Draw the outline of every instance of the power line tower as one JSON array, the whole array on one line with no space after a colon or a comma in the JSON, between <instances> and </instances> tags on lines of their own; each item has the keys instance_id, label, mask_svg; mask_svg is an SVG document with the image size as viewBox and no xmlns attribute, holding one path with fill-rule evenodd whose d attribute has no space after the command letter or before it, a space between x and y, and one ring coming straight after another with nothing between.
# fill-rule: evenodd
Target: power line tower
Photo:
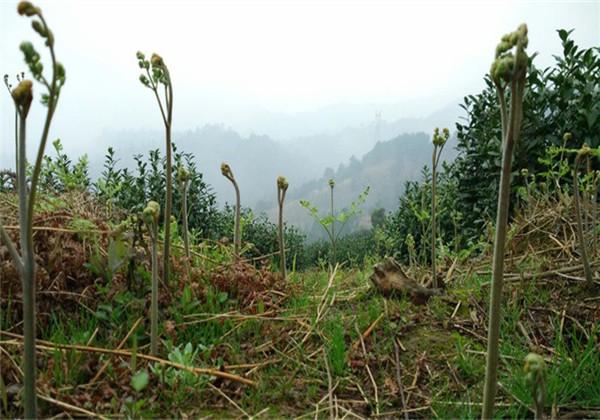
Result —
<instances>
[{"instance_id":1,"label":"power line tower","mask_svg":"<svg viewBox=\"0 0 600 420\"><path fill-rule=\"evenodd\" d=\"M377 143L381 140L380 135L381 137L380 129L381 131L381 126L382 114L379 110L375 112L375 124L374 137L375 143Z\"/></svg>"}]
</instances>

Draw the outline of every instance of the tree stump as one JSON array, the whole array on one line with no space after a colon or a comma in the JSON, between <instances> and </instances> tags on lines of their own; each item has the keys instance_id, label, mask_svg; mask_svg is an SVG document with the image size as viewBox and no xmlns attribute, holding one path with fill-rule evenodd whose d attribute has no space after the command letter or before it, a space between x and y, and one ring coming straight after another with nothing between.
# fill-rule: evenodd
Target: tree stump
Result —
<instances>
[{"instance_id":1,"label":"tree stump","mask_svg":"<svg viewBox=\"0 0 600 420\"><path fill-rule=\"evenodd\" d=\"M369 277L378 291L384 296L389 297L394 295L407 296L415 304L421 305L426 303L431 296L439 295L440 291L436 289L430 289L426 288L413 279L408 277L397 262L393 258L388 258L382 262L373 266L374 273Z\"/></svg>"}]
</instances>

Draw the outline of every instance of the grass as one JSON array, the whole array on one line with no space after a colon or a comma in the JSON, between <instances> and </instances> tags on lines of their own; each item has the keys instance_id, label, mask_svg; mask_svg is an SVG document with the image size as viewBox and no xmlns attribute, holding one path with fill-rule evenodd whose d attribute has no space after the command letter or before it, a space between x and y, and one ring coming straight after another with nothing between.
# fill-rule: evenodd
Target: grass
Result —
<instances>
[{"instance_id":1,"label":"grass","mask_svg":"<svg viewBox=\"0 0 600 420\"><path fill-rule=\"evenodd\" d=\"M481 277L464 278L443 297L431 299L425 307L417 307L405 300L385 299L369 290L366 271L342 271L327 294L329 302L325 315L317 322L315 312L327 285L328 277L324 272L295 273L292 277L296 291L280 308L279 316L288 320L277 321L266 318L213 319L177 330L174 336L166 340L168 358L180 361L186 345L200 349L186 364L204 366L273 362L252 375L258 382L258 388L241 388L228 384L223 389L247 413L257 413L269 407L268 415L300 415L312 412L316 404L325 407L327 403L320 400L328 394L326 368L318 348L323 348L330 364L338 401L354 401L346 406L359 415L371 415L375 409L374 390L363 366L368 362L378 388L379 410L385 412L399 409L395 386L392 338L398 336L405 349L401 355L404 387L410 397L408 406L416 410L425 404L424 416L474 418L480 416L479 405L485 364L483 335L484 315L469 303L468 297L481 301L484 294L479 289L486 279ZM547 344L549 349L548 402L564 409L600 406L600 363L594 338L586 339L576 326L554 331ZM528 408L532 402L522 369L522 360L529 350L528 341L519 329L519 323L527 323L525 309L548 304L548 293L538 293L536 286L507 290L508 295L518 292L504 304L501 337L501 400L495 417L521 417L530 415ZM176 406L189 414L233 415L233 407L209 389L205 380L182 376L174 368L164 377L150 366L151 383L156 385L140 392L131 392L117 411L123 413L169 414L170 407ZM103 347L113 348L143 309L128 292L116 294L112 302L100 302L95 316L84 310L74 315L55 312L41 338L58 343L87 344L95 329L99 331L92 344ZM89 363L95 363L89 355L72 351L64 352L55 350L44 358L47 368L39 379L54 386L64 400L70 393L57 390L67 387L80 387L90 380ZM197 313L226 313L238 309L236 301L209 291L204 302L192 306L188 291L184 291L168 315L177 322ZM352 346L358 339L354 325L363 333L383 312L385 317L366 340L367 358ZM304 319L315 331L303 344L297 319ZM118 380L123 369L135 374L128 364L109 371L107 381ZM600 326L595 323L587 333L591 338ZM145 351L146 336L140 338L140 352ZM551 324L558 327L562 320L555 316ZM458 301L464 308L454 313ZM481 326L472 327L474 317ZM139 399L144 401L143 407L135 404ZM464 331L452 325L465 325ZM139 359L137 369L145 367ZM106 406L100 412L109 414Z\"/></svg>"},{"instance_id":2,"label":"grass","mask_svg":"<svg viewBox=\"0 0 600 420\"><path fill-rule=\"evenodd\" d=\"M489 257L467 260L456 267L443 296L431 298L426 305L418 306L403 297L384 298L370 286L370 265L354 269L340 269L330 283L330 271L319 269L289 273L285 288L269 288L243 300L217 289L210 281L214 263L195 258L189 283L181 265L174 264L174 288L162 296L160 332L162 358L191 366L221 369L257 382L255 387L203 375L199 377L174 368L162 368L139 357L116 357L72 350L40 349L39 387L54 399L104 415L167 416L175 415L229 417L246 414L276 417L329 417L329 392L327 364L331 372L333 398L341 418L346 409L363 418L378 413L399 418L403 412L396 372L394 339L401 347L399 357L402 387L411 417L476 418L480 416L485 363L488 294L490 285ZM532 402L523 371L523 357L534 349L546 358L548 369L546 414L554 407L560 413L600 409L600 362L597 338L600 325L600 307L581 284L558 276L550 278L535 277L507 282L503 295L500 349L500 386L495 417L530 418ZM76 299L58 294L48 295L58 301L38 317L38 339L55 342L115 349L140 317L147 318L149 279L146 265L138 266L139 287L128 291L121 267L109 281L98 275L93 286L93 299ZM18 332L18 294L2 294L2 331ZM553 258L521 258L509 268L523 275L551 270ZM143 322L122 346L138 355L149 353L149 339ZM1 346L18 366L21 355L20 341L4 337ZM2 358L3 380L7 386L18 381L18 370L8 358ZM8 417L19 415L20 410L13 397L1 414ZM148 373L148 385L138 390L133 388L131 378ZM57 415L64 409L45 402L41 408L43 415ZM93 385L89 383L107 360L107 369ZM362 334L375 325L364 339L364 352L356 329ZM106 238L98 237L94 246L107 246ZM416 266L414 273L427 271Z\"/></svg>"}]
</instances>

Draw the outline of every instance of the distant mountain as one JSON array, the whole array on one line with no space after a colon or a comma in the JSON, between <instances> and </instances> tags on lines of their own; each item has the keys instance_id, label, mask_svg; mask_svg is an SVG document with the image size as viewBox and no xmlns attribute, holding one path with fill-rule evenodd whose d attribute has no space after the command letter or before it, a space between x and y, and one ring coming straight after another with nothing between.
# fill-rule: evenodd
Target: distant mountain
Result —
<instances>
[{"instance_id":1,"label":"distant mountain","mask_svg":"<svg viewBox=\"0 0 600 420\"><path fill-rule=\"evenodd\" d=\"M380 113L383 120L394 122L401 120L406 122L400 131L384 136L379 139L386 139L401 132L428 131L430 127L420 123L429 121L438 125L443 125L447 122L454 122L460 110L454 101L451 105L442 103L436 98L421 98L389 103L335 103L312 110L292 113L269 111L265 109L254 109L245 111L246 118L233 123L237 131L244 134L257 133L262 133L281 141L288 142L296 139L324 135L334 135L349 127L371 126L376 113ZM429 114L436 109L441 110L436 113L438 118L445 114L454 114L434 121ZM369 138L374 134L370 130Z\"/></svg>"},{"instance_id":2,"label":"distant mountain","mask_svg":"<svg viewBox=\"0 0 600 420\"><path fill-rule=\"evenodd\" d=\"M358 225L369 226L369 215L372 210L382 207L390 211L395 207L402 192L406 181L419 179L422 166L431 164L432 145L430 135L425 133L415 133L411 134L402 134L390 140L378 143L360 159L353 157L345 164L341 164L337 170L327 169L321 177L289 190L285 212L286 220L317 237L322 236L321 228L314 223L307 211L298 204L301 199L306 199L325 212L329 207L329 193L328 181L331 177L336 182L334 191L335 205L337 209L343 208L356 199L366 186L370 186L370 192L365 204L362 219L357 221ZM456 155L455 147L456 143L455 138L451 138L443 151L442 160L451 161ZM271 217L275 216L276 209L274 205L268 212Z\"/></svg>"},{"instance_id":3,"label":"distant mountain","mask_svg":"<svg viewBox=\"0 0 600 420\"><path fill-rule=\"evenodd\" d=\"M218 203L233 202L234 194L231 184L220 173L220 163L225 162L230 165L240 186L242 202L243 206L252 207L260 200L276 194L275 179L280 174L286 174L292 182L299 184L305 182L321 172L323 168L317 168L309 162L304 162L298 159L287 149L285 145L266 136L251 135L247 137L240 136L237 132L219 125L207 125L202 128L191 131L173 133L173 140L178 150L193 153L199 170L203 173L205 179L217 194ZM133 164L132 156L141 153L147 155L148 150L158 148L163 155L164 147L163 133L157 132L127 131L105 131L98 143L114 148L122 166L129 166ZM97 169L91 173L99 173L100 163L91 158L91 162Z\"/></svg>"},{"instance_id":4,"label":"distant mountain","mask_svg":"<svg viewBox=\"0 0 600 420\"><path fill-rule=\"evenodd\" d=\"M384 110L379 121L375 118L375 112L372 113L370 122L354 125L341 130L298 137L286 142L290 151L304 158L309 157L311 161L321 168L335 167L341 162L347 161L353 156L361 156L370 151L378 141L395 138L398 134L419 132L432 133L435 127L447 127L452 129L459 116L463 113L458 105L449 105L424 118L401 118L388 121Z\"/></svg>"},{"instance_id":5,"label":"distant mountain","mask_svg":"<svg viewBox=\"0 0 600 420\"><path fill-rule=\"evenodd\" d=\"M220 174L220 164L225 161L231 166L240 186L243 205L259 211L270 211L276 200L275 178L284 174L293 188L321 178L327 168L336 168L342 162L349 162L338 170L340 178L345 173L353 173L352 182L362 182L368 170L361 171L355 170L358 163L371 167L372 176L365 178L371 182L381 181L376 173L385 169L369 160L385 147L387 142L377 143L377 139L396 138L400 133L422 131L431 133L434 126L450 126L459 111L449 106L424 119L401 119L389 122L382 119L331 133L318 134L281 141L266 135L253 135L243 136L231 128L214 124L187 131L173 133L173 140L179 150L193 153L206 181L214 188L219 203L233 202L234 196L230 183ZM96 177L101 171L103 153L110 145L114 148L122 166L132 166L134 154L146 154L151 149L165 150L162 131L125 131L105 130L94 144L95 153L90 154L91 174ZM419 171L421 165L427 161L419 157L420 149L407 140L406 149L387 164L395 168L397 182L389 181L398 187L394 190L391 185L385 191L396 196L388 198L380 197L381 204L387 206L394 202L403 181ZM394 156L393 151L381 152L380 160ZM422 138L423 152L426 156L429 152L429 144ZM364 163L354 157L366 155ZM379 187L372 192L378 197Z\"/></svg>"}]
</instances>

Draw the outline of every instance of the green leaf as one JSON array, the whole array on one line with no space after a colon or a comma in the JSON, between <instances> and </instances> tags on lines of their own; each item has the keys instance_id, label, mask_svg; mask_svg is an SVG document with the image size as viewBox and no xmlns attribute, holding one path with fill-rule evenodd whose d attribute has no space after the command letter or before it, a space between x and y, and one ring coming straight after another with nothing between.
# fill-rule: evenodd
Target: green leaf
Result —
<instances>
[{"instance_id":1,"label":"green leaf","mask_svg":"<svg viewBox=\"0 0 600 420\"><path fill-rule=\"evenodd\" d=\"M147 372L148 371L143 370L135 374L131 379L131 386L138 392L142 391L148 384L149 382L149 376Z\"/></svg>"},{"instance_id":2,"label":"green leaf","mask_svg":"<svg viewBox=\"0 0 600 420\"><path fill-rule=\"evenodd\" d=\"M220 304L226 303L228 299L228 295L227 292L221 292L217 294L217 299Z\"/></svg>"},{"instance_id":3,"label":"green leaf","mask_svg":"<svg viewBox=\"0 0 600 420\"><path fill-rule=\"evenodd\" d=\"M561 41L565 42L570 32L571 31L567 32L567 31L563 29L562 29L557 30L557 31L561 40Z\"/></svg>"}]
</instances>

